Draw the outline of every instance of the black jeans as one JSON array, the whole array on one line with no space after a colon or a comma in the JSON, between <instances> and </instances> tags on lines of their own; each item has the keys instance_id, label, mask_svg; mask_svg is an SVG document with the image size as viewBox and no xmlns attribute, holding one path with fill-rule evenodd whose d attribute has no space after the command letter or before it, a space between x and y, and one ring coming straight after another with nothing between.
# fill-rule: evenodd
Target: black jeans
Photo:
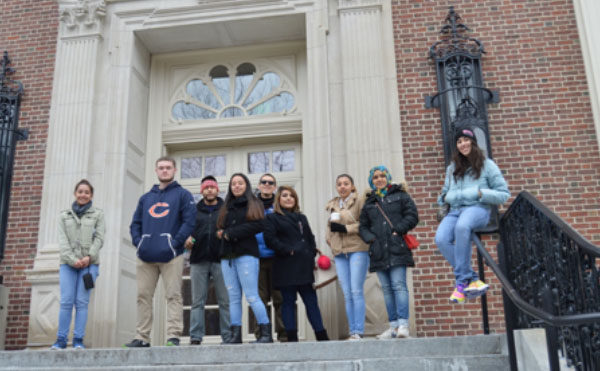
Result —
<instances>
[{"instance_id":1,"label":"black jeans","mask_svg":"<svg viewBox=\"0 0 600 371\"><path fill-rule=\"evenodd\" d=\"M307 316L315 333L316 332L323 331L324 328L320 311L318 304L316 292L313 288L312 284L305 284L307 285L295 286L288 286L280 289L283 298L282 311L282 318L287 331L297 330L296 321L296 301L297 293L299 293L305 305Z\"/></svg>"}]
</instances>

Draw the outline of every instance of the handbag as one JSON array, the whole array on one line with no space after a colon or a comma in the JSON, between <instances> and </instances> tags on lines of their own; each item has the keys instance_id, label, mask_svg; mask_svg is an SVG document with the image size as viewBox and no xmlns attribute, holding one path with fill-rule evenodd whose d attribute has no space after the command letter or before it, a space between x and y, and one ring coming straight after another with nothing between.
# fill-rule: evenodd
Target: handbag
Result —
<instances>
[{"instance_id":1,"label":"handbag","mask_svg":"<svg viewBox=\"0 0 600 371\"><path fill-rule=\"evenodd\" d=\"M417 239L414 235L407 233L403 236L405 243L410 250L414 250L415 249L420 245ZM381 207L378 202L376 202L376 206L389 224L392 229L395 229L392 223L385 213Z\"/></svg>"},{"instance_id":2,"label":"handbag","mask_svg":"<svg viewBox=\"0 0 600 371\"><path fill-rule=\"evenodd\" d=\"M88 268L88 272L83 275L82 277L84 284L85 289L88 290L94 288L94 281L92 276L90 272L89 271L89 265Z\"/></svg>"}]
</instances>

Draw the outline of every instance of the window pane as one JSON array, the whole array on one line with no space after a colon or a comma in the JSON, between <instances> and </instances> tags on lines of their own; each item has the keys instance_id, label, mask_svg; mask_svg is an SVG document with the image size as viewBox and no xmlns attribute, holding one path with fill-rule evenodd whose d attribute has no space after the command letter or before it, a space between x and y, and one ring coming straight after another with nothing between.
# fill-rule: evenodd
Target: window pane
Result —
<instances>
[{"instance_id":1,"label":"window pane","mask_svg":"<svg viewBox=\"0 0 600 371\"><path fill-rule=\"evenodd\" d=\"M229 76L227 68L224 66L216 66L211 70L210 75L212 79L212 82L224 103L224 105L228 105L230 102L230 93Z\"/></svg>"},{"instance_id":2,"label":"window pane","mask_svg":"<svg viewBox=\"0 0 600 371\"><path fill-rule=\"evenodd\" d=\"M216 113L213 112L200 107L193 104L188 104L182 101L178 101L173 107L172 112L172 116L177 119L211 119L216 117Z\"/></svg>"},{"instance_id":3,"label":"window pane","mask_svg":"<svg viewBox=\"0 0 600 371\"><path fill-rule=\"evenodd\" d=\"M215 176L226 176L226 160L225 156L207 156L205 159L205 171L204 176L210 175Z\"/></svg>"},{"instance_id":4,"label":"window pane","mask_svg":"<svg viewBox=\"0 0 600 371\"><path fill-rule=\"evenodd\" d=\"M220 109L220 104L209 87L200 80L193 80L188 83L186 90L188 94L196 99L201 102L206 104L208 106L216 109Z\"/></svg>"},{"instance_id":5,"label":"window pane","mask_svg":"<svg viewBox=\"0 0 600 371\"><path fill-rule=\"evenodd\" d=\"M255 86L252 92L246 100L242 106L247 107L252 104L258 101L269 94L280 85L280 79L278 75L274 73L271 72L264 74Z\"/></svg>"},{"instance_id":6,"label":"window pane","mask_svg":"<svg viewBox=\"0 0 600 371\"><path fill-rule=\"evenodd\" d=\"M248 172L251 174L264 173L269 171L269 158L270 152L257 152L253 153L248 153Z\"/></svg>"},{"instance_id":7,"label":"window pane","mask_svg":"<svg viewBox=\"0 0 600 371\"><path fill-rule=\"evenodd\" d=\"M289 93L284 92L279 95L272 98L262 103L250 111L249 110L249 115L260 115L272 113L277 113L290 110L294 107L295 103L294 96Z\"/></svg>"},{"instance_id":8,"label":"window pane","mask_svg":"<svg viewBox=\"0 0 600 371\"><path fill-rule=\"evenodd\" d=\"M184 309L183 312L183 327L182 336L185 337L189 336L190 332L190 309Z\"/></svg>"},{"instance_id":9,"label":"window pane","mask_svg":"<svg viewBox=\"0 0 600 371\"><path fill-rule=\"evenodd\" d=\"M208 336L213 336L220 335L220 318L218 309L205 309L205 334Z\"/></svg>"},{"instance_id":10,"label":"window pane","mask_svg":"<svg viewBox=\"0 0 600 371\"><path fill-rule=\"evenodd\" d=\"M226 109L221 113L220 118L235 117L240 117L245 115L243 111L241 109L233 107L231 107Z\"/></svg>"},{"instance_id":11,"label":"window pane","mask_svg":"<svg viewBox=\"0 0 600 371\"><path fill-rule=\"evenodd\" d=\"M273 172L283 172L294 171L294 150L287 150L285 151L273 151Z\"/></svg>"},{"instance_id":12,"label":"window pane","mask_svg":"<svg viewBox=\"0 0 600 371\"><path fill-rule=\"evenodd\" d=\"M186 306L191 306L192 304L191 284L191 280L189 279L183 279L182 282L182 289L183 305Z\"/></svg>"},{"instance_id":13,"label":"window pane","mask_svg":"<svg viewBox=\"0 0 600 371\"><path fill-rule=\"evenodd\" d=\"M193 157L191 158L182 158L181 163L181 179L198 178L202 178L202 157Z\"/></svg>"},{"instance_id":14,"label":"window pane","mask_svg":"<svg viewBox=\"0 0 600 371\"><path fill-rule=\"evenodd\" d=\"M255 67L249 63L244 63L237 68L237 72L235 82L235 89L234 102L238 103L247 90L254 78L254 74L256 71Z\"/></svg>"}]
</instances>

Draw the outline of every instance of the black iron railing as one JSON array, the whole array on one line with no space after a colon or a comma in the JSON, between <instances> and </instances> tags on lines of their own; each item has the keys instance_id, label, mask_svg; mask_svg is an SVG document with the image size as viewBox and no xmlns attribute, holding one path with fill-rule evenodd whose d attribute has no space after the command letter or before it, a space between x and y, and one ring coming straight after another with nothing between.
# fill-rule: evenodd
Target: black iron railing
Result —
<instances>
[{"instance_id":1,"label":"black iron railing","mask_svg":"<svg viewBox=\"0 0 600 371\"><path fill-rule=\"evenodd\" d=\"M513 331L519 329L545 327L550 370L559 371L559 351L565 356L567 364L579 371L600 371L600 278L598 264L600 249L589 242L528 192L521 192L500 220L500 241L497 248L499 264L495 262L475 234L474 239L478 252L495 274L502 285L503 291L507 337L512 371L517 371L517 364Z\"/></svg>"},{"instance_id":2,"label":"black iron railing","mask_svg":"<svg viewBox=\"0 0 600 371\"><path fill-rule=\"evenodd\" d=\"M4 255L4 248L8 218L9 204L14 158L17 139L27 139L27 130L18 130L18 122L21 98L23 90L23 86L20 82L11 80L9 76L15 72L9 65L11 63L7 52L5 51L2 59L0 59L0 263Z\"/></svg>"}]
</instances>

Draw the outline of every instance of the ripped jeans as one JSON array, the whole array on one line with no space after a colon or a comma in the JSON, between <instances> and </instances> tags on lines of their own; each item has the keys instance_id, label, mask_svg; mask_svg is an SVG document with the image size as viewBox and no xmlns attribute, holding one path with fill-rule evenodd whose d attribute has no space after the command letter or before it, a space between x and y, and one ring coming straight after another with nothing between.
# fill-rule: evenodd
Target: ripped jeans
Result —
<instances>
[{"instance_id":1,"label":"ripped jeans","mask_svg":"<svg viewBox=\"0 0 600 371\"><path fill-rule=\"evenodd\" d=\"M231 326L242 326L242 291L244 292L247 300L257 320L257 324L267 324L270 322L264 304L260 298L258 290L259 259L253 256L245 255L231 260L225 259L221 260L221 267L223 276L229 297L230 319Z\"/></svg>"}]
</instances>

